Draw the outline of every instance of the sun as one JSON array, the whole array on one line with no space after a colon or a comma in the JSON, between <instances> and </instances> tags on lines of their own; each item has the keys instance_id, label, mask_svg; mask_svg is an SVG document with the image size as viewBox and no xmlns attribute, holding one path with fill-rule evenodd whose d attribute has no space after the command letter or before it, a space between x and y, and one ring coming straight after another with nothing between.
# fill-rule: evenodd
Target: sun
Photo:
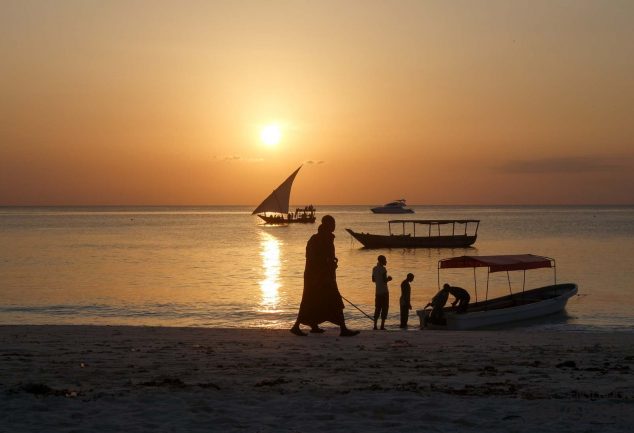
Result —
<instances>
[{"instance_id":1,"label":"sun","mask_svg":"<svg viewBox=\"0 0 634 433\"><path fill-rule=\"evenodd\" d=\"M271 124L264 127L261 131L260 135L262 142L266 145L271 147L276 145L280 142L282 134L279 125Z\"/></svg>"}]
</instances>

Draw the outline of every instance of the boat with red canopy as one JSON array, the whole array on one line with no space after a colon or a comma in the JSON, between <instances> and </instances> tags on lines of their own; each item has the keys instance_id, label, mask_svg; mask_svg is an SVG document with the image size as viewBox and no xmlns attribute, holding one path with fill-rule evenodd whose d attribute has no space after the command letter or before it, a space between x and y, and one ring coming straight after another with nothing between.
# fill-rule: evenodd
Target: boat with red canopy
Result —
<instances>
[{"instance_id":1,"label":"boat with red canopy","mask_svg":"<svg viewBox=\"0 0 634 433\"><path fill-rule=\"evenodd\" d=\"M443 322L432 323L430 309L417 310L417 314L420 318L421 328L438 329L463 330L480 328L540 317L560 312L565 308L568 299L577 294L578 289L575 283L566 283L558 284L556 277L556 264L554 259L530 254L519 255L467 256L454 257L440 260L438 264L438 285L440 289L440 274L442 269L472 268L474 275L474 285L475 303L469 305L467 311L460 314L451 307L443 307ZM549 268L553 270L554 280L553 284L537 288L526 290L526 270ZM509 295L488 299L490 275L499 272L507 272ZM476 268L487 268L487 276L484 300L478 300ZM513 292L509 272L523 271L522 291Z\"/></svg>"}]
</instances>

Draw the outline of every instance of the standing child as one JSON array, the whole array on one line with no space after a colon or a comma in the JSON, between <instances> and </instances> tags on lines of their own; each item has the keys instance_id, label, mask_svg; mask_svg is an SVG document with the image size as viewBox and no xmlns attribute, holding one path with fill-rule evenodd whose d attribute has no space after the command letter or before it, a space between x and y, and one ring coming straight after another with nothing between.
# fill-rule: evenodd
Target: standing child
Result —
<instances>
[{"instance_id":1,"label":"standing child","mask_svg":"<svg viewBox=\"0 0 634 433\"><path fill-rule=\"evenodd\" d=\"M381 319L381 324L380 329L385 330L384 324L387 317L389 306L389 292L387 283L392 280L392 277L388 275L385 267L387 263L386 257L380 254L377 259L377 265L373 268L372 275L372 280L375 284L376 288L375 297L374 330L377 330L377 322L380 315Z\"/></svg>"},{"instance_id":2,"label":"standing child","mask_svg":"<svg viewBox=\"0 0 634 433\"><path fill-rule=\"evenodd\" d=\"M408 273L405 280L402 281L401 286L400 309L400 328L406 329L408 320L409 312L412 308L411 303L411 288L410 284L414 279L414 274Z\"/></svg>"}]
</instances>

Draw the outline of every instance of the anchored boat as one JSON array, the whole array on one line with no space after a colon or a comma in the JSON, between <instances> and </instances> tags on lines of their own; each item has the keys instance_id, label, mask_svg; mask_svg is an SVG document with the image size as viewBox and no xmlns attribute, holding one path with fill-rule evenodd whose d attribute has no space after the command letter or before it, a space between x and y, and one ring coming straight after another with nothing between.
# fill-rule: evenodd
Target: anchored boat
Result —
<instances>
[{"instance_id":1,"label":"anchored boat","mask_svg":"<svg viewBox=\"0 0 634 433\"><path fill-rule=\"evenodd\" d=\"M311 205L301 208L296 209L295 212L289 212L289 206L290 194L293 182L302 165L297 169L279 186L252 212L252 215L257 214L267 224L311 223L314 223L316 219L315 214L316 209Z\"/></svg>"},{"instance_id":2,"label":"anchored boat","mask_svg":"<svg viewBox=\"0 0 634 433\"><path fill-rule=\"evenodd\" d=\"M474 268L474 287L476 303L469 305L466 313L458 313L451 307L443 307L444 323L432 323L430 309L416 310L420 320L421 328L456 330L467 330L541 317L562 311L571 297L577 294L578 289L576 284L572 283L558 284L556 280L556 268L555 259L528 254L522 255L470 256L454 257L438 261L438 284L440 288L440 270L455 268ZM530 270L540 268L552 268L554 275L554 284L528 290L525 290L525 274L522 292L513 293L509 277L509 295L488 299L489 277L491 273L500 272L509 272ZM488 269L485 296L484 301L478 301L477 282L475 278L475 271L476 267L484 267Z\"/></svg>"},{"instance_id":3,"label":"anchored boat","mask_svg":"<svg viewBox=\"0 0 634 433\"><path fill-rule=\"evenodd\" d=\"M388 203L383 206L371 208L372 213L387 214L395 214L414 213L414 210L406 207L406 199L400 199Z\"/></svg>"},{"instance_id":4,"label":"anchored boat","mask_svg":"<svg viewBox=\"0 0 634 433\"><path fill-rule=\"evenodd\" d=\"M476 240L480 220L389 220L388 225L389 235L382 235L359 232L346 228L347 232L362 244L366 248L451 248L470 247ZM402 231L398 233L392 233L392 225L402 227Z\"/></svg>"}]
</instances>

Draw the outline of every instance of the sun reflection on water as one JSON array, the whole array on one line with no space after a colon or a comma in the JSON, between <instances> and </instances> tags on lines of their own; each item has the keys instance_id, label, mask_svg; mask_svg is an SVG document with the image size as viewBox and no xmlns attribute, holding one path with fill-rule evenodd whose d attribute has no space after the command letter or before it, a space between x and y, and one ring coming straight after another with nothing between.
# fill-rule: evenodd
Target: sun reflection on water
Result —
<instances>
[{"instance_id":1,"label":"sun reflection on water","mask_svg":"<svg viewBox=\"0 0 634 433\"><path fill-rule=\"evenodd\" d=\"M259 282L261 291L261 306L268 310L277 308L279 297L278 292L281 285L280 281L281 255L280 248L281 242L273 236L265 232L261 232L261 253L264 279Z\"/></svg>"}]
</instances>

